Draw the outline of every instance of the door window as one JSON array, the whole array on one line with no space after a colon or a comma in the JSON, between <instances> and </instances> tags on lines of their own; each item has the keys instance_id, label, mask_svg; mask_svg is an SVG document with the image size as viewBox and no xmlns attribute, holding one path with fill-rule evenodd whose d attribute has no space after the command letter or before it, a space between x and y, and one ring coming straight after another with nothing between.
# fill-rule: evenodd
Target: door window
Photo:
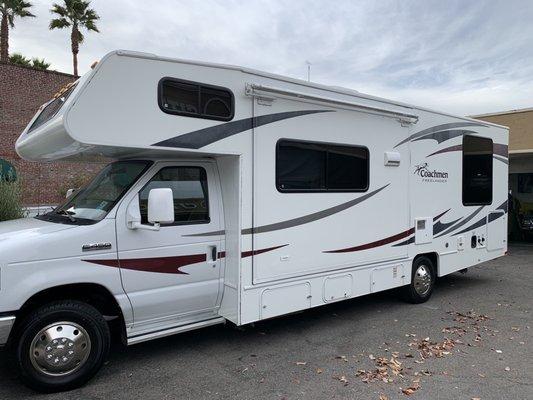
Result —
<instances>
[{"instance_id":1,"label":"door window","mask_svg":"<svg viewBox=\"0 0 533 400\"><path fill-rule=\"evenodd\" d=\"M180 167L166 167L161 169L148 183L139 193L139 198L141 214L141 222L147 224L148 220L147 216L148 198L150 190L157 188L168 188L172 189L174 200L175 221L173 225L210 223L208 196L207 175L205 169L200 167L178 166Z\"/></svg>"}]
</instances>

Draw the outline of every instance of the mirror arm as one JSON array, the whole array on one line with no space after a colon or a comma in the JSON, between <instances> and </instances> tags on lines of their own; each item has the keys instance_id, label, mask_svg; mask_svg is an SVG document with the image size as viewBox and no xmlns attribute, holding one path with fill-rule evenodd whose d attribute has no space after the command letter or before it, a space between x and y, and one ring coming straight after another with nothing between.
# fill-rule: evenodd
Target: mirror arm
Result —
<instances>
[{"instance_id":1,"label":"mirror arm","mask_svg":"<svg viewBox=\"0 0 533 400\"><path fill-rule=\"evenodd\" d=\"M132 222L128 222L128 228L131 229L136 229L154 231L159 231L160 229L160 224L157 222L152 225L148 225L142 224L138 221L130 221Z\"/></svg>"}]
</instances>

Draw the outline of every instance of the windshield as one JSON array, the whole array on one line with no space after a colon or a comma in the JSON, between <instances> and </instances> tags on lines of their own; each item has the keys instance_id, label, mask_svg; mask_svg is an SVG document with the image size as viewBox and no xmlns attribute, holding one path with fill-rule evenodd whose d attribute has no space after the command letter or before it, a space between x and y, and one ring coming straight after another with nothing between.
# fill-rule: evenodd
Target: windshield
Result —
<instances>
[{"instance_id":1,"label":"windshield","mask_svg":"<svg viewBox=\"0 0 533 400\"><path fill-rule=\"evenodd\" d=\"M108 165L84 188L77 193L71 196L66 202L50 212L37 218L56 222L88 224L97 222L105 218L108 213L132 185L150 165L152 162L136 160L134 161L122 161L113 163Z\"/></svg>"}]
</instances>

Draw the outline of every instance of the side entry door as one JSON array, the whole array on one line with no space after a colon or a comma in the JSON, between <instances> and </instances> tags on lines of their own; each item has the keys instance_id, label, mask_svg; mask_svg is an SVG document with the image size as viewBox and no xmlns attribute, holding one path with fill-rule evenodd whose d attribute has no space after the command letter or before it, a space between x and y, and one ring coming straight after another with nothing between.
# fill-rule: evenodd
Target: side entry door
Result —
<instances>
[{"instance_id":1,"label":"side entry door","mask_svg":"<svg viewBox=\"0 0 533 400\"><path fill-rule=\"evenodd\" d=\"M223 253L223 235L207 236L195 236L200 233L222 231L220 188L215 164L208 162L175 163L159 162L154 165L146 176L141 179L135 189L125 199L117 216L117 235L119 263L124 288L132 304L134 315L134 331L137 332L195 321L211 317L216 311L221 283L221 262L218 255ZM149 191L156 188L171 188L173 193L175 220L173 224L162 225L158 231L128 228L126 221L127 207L138 199L142 224L147 224L147 205Z\"/></svg>"}]
</instances>

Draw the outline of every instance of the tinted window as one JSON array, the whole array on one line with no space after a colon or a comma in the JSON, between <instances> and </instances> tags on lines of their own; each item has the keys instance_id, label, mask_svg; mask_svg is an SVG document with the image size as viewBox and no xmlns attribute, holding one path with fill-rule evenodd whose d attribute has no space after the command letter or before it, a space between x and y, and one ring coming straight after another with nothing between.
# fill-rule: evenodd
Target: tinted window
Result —
<instances>
[{"instance_id":1,"label":"tinted window","mask_svg":"<svg viewBox=\"0 0 533 400\"><path fill-rule=\"evenodd\" d=\"M491 139L472 136L464 136L463 141L463 205L486 205L492 203L493 161L493 143Z\"/></svg>"},{"instance_id":2,"label":"tinted window","mask_svg":"<svg viewBox=\"0 0 533 400\"><path fill-rule=\"evenodd\" d=\"M367 148L342 146L332 146L328 149L327 182L328 189L349 190L362 190L368 188L368 152Z\"/></svg>"},{"instance_id":3,"label":"tinted window","mask_svg":"<svg viewBox=\"0 0 533 400\"><path fill-rule=\"evenodd\" d=\"M201 87L201 111L203 115L208 116L224 118L229 118L232 113L232 99L231 94L227 91L205 87Z\"/></svg>"},{"instance_id":4,"label":"tinted window","mask_svg":"<svg viewBox=\"0 0 533 400\"><path fill-rule=\"evenodd\" d=\"M221 120L227 121L233 119L234 109L234 104L233 95L231 90L198 83L178 80L177 79L165 78L160 82L159 91L159 103L162 110L168 113L192 117Z\"/></svg>"},{"instance_id":5,"label":"tinted window","mask_svg":"<svg viewBox=\"0 0 533 400\"><path fill-rule=\"evenodd\" d=\"M163 106L166 110L181 113L188 113L199 114L199 87L194 85L183 83L169 81L164 83L163 88Z\"/></svg>"},{"instance_id":6,"label":"tinted window","mask_svg":"<svg viewBox=\"0 0 533 400\"><path fill-rule=\"evenodd\" d=\"M352 146L344 146L316 143L288 141L279 141L277 148L276 173L277 188L281 191L362 191L368 189L369 157L367 148Z\"/></svg>"},{"instance_id":7,"label":"tinted window","mask_svg":"<svg viewBox=\"0 0 533 400\"><path fill-rule=\"evenodd\" d=\"M47 122L54 117L63 105L74 89L75 85L64 92L64 93L48 103L40 113L31 126L27 131L30 132Z\"/></svg>"},{"instance_id":8,"label":"tinted window","mask_svg":"<svg viewBox=\"0 0 533 400\"><path fill-rule=\"evenodd\" d=\"M179 224L194 223L209 223L208 193L207 182L207 178L205 169L198 167L168 167L160 170L141 191L139 195L141 214L141 223L148 223L147 214L148 196L151 189L158 188L168 188L172 189L174 200L175 223Z\"/></svg>"}]
</instances>

